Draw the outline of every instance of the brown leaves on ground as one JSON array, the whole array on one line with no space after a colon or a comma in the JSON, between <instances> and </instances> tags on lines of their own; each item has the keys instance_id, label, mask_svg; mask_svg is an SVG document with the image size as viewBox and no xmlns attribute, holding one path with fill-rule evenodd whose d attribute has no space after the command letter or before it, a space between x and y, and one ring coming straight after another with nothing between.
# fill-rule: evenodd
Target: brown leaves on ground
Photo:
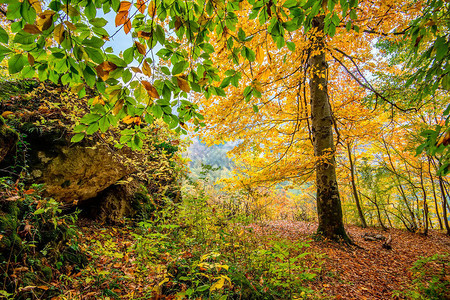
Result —
<instances>
[{"instance_id":1,"label":"brown leaves on ground","mask_svg":"<svg viewBox=\"0 0 450 300\"><path fill-rule=\"evenodd\" d=\"M318 280L311 284L310 288L322 294L338 299L393 299L393 291L403 291L411 285L414 277L410 269L415 261L423 256L450 253L450 237L433 230L426 236L397 229L391 229L384 231L373 228L364 229L356 226L348 226L346 230L353 240L362 249L352 246L346 246L333 242L323 241L311 242L311 250L326 254L327 257ZM280 235L292 240L302 240L311 238L317 228L317 223L301 222L275 221L252 226L257 234L271 234ZM366 241L361 237L366 233L373 233L392 236L392 250L382 249L382 242Z\"/></svg>"}]
</instances>

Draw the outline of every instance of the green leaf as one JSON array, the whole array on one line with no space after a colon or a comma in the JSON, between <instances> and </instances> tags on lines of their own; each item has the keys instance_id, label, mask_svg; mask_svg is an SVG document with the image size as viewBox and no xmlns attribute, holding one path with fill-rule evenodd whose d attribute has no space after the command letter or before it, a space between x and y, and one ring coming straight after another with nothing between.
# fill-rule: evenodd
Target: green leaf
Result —
<instances>
[{"instance_id":1,"label":"green leaf","mask_svg":"<svg viewBox=\"0 0 450 300\"><path fill-rule=\"evenodd\" d=\"M152 111L153 115L157 118L161 118L163 114L163 112L161 106L157 105L153 105L152 107Z\"/></svg>"},{"instance_id":2,"label":"green leaf","mask_svg":"<svg viewBox=\"0 0 450 300\"><path fill-rule=\"evenodd\" d=\"M172 72L173 75L181 74L184 71L188 64L187 62L183 60L176 63L175 64L173 67Z\"/></svg>"},{"instance_id":3,"label":"green leaf","mask_svg":"<svg viewBox=\"0 0 450 300\"><path fill-rule=\"evenodd\" d=\"M98 27L103 27L109 22L103 18L94 18L89 21L93 26Z\"/></svg>"},{"instance_id":4,"label":"green leaf","mask_svg":"<svg viewBox=\"0 0 450 300\"><path fill-rule=\"evenodd\" d=\"M252 107L254 112L257 113L259 112L258 106L257 105L253 105L253 107Z\"/></svg>"},{"instance_id":5,"label":"green leaf","mask_svg":"<svg viewBox=\"0 0 450 300\"><path fill-rule=\"evenodd\" d=\"M11 50L1 45L0 46L0 56L3 56L8 54L12 52Z\"/></svg>"},{"instance_id":6,"label":"green leaf","mask_svg":"<svg viewBox=\"0 0 450 300\"><path fill-rule=\"evenodd\" d=\"M210 285L203 285L198 287L197 286L196 291L201 292L208 290L210 287Z\"/></svg>"},{"instance_id":7,"label":"green leaf","mask_svg":"<svg viewBox=\"0 0 450 300\"><path fill-rule=\"evenodd\" d=\"M159 25L158 25L155 32L155 36L157 41L162 45L164 45L165 41L165 33L163 28Z\"/></svg>"},{"instance_id":8,"label":"green leaf","mask_svg":"<svg viewBox=\"0 0 450 300\"><path fill-rule=\"evenodd\" d=\"M104 132L105 132L109 129L110 125L109 119L105 116L101 118L99 122L99 126L101 131Z\"/></svg>"},{"instance_id":9,"label":"green leaf","mask_svg":"<svg viewBox=\"0 0 450 300\"><path fill-rule=\"evenodd\" d=\"M6 31L1 27L0 28L0 42L3 43L7 44L9 39L9 37Z\"/></svg>"},{"instance_id":10,"label":"green leaf","mask_svg":"<svg viewBox=\"0 0 450 300\"><path fill-rule=\"evenodd\" d=\"M15 36L13 40L14 43L16 43L24 45L32 44L33 43L35 39L34 36L24 31L19 31Z\"/></svg>"},{"instance_id":11,"label":"green leaf","mask_svg":"<svg viewBox=\"0 0 450 300\"><path fill-rule=\"evenodd\" d=\"M87 38L85 38L82 42L83 45L86 46L94 48L100 48L104 45L104 41L101 39L97 37L93 36L91 39Z\"/></svg>"},{"instance_id":12,"label":"green leaf","mask_svg":"<svg viewBox=\"0 0 450 300\"><path fill-rule=\"evenodd\" d=\"M75 134L71 139L71 142L76 143L82 140L83 138L84 140L85 134L83 133L79 133Z\"/></svg>"},{"instance_id":13,"label":"green leaf","mask_svg":"<svg viewBox=\"0 0 450 300\"><path fill-rule=\"evenodd\" d=\"M134 51L133 47L126 49L123 53L123 58L126 63L129 64L133 61L134 57L133 54L134 56Z\"/></svg>"},{"instance_id":14,"label":"green leaf","mask_svg":"<svg viewBox=\"0 0 450 300\"><path fill-rule=\"evenodd\" d=\"M291 51L295 51L295 43L293 42L286 42L287 48Z\"/></svg>"},{"instance_id":15,"label":"green leaf","mask_svg":"<svg viewBox=\"0 0 450 300\"><path fill-rule=\"evenodd\" d=\"M98 49L93 48L89 47L85 47L84 49L92 61L93 61L98 64L102 63L104 61L102 52Z\"/></svg>"},{"instance_id":16,"label":"green leaf","mask_svg":"<svg viewBox=\"0 0 450 300\"><path fill-rule=\"evenodd\" d=\"M27 60L26 59L22 54L17 54L15 55L9 59L8 64L9 73L12 74L14 74L20 72L23 68Z\"/></svg>"}]
</instances>

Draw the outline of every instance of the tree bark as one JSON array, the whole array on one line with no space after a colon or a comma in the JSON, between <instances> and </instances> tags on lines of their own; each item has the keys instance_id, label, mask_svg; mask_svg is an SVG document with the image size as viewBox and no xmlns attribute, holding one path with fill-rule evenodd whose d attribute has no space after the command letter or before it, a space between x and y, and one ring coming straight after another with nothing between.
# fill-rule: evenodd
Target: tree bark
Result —
<instances>
[{"instance_id":1,"label":"tree bark","mask_svg":"<svg viewBox=\"0 0 450 300\"><path fill-rule=\"evenodd\" d=\"M447 235L450 235L450 228L447 216L447 205L445 189L444 188L442 176L439 176L439 182L441 193L442 199L443 215L443 219L446 230Z\"/></svg>"},{"instance_id":2,"label":"tree bark","mask_svg":"<svg viewBox=\"0 0 450 300\"><path fill-rule=\"evenodd\" d=\"M315 16L312 21L311 35L309 37L311 44L312 55L309 60L311 76L310 81L310 95L312 127L312 135L315 159L317 159L316 166L317 206L319 226L317 232L320 235L333 240L337 240L341 239L347 242L351 242L344 229L342 209L341 204L336 177L336 171L335 152L332 128L333 123L332 114L327 92L327 65L325 57L324 22L324 16Z\"/></svg>"},{"instance_id":3,"label":"tree bark","mask_svg":"<svg viewBox=\"0 0 450 300\"><path fill-rule=\"evenodd\" d=\"M357 208L362 227L367 229L367 224L365 219L364 216L360 202L356 185L355 170L351 152L351 144L349 141L347 144L348 156L350 165L351 179L352 189Z\"/></svg>"},{"instance_id":4,"label":"tree bark","mask_svg":"<svg viewBox=\"0 0 450 300\"><path fill-rule=\"evenodd\" d=\"M439 212L438 204L435 186L434 180L433 176L431 172L431 159L429 155L428 157L428 171L430 178L430 182L431 180L433 194L434 200L435 209L437 218L439 223L439 229L442 230L443 230L443 226Z\"/></svg>"}]
</instances>

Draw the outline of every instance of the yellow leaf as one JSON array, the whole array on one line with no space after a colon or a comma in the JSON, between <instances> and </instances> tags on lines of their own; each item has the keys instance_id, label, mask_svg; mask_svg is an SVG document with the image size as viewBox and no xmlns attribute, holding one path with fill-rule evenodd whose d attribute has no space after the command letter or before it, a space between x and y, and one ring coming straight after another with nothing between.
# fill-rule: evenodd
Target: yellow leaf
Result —
<instances>
[{"instance_id":1,"label":"yellow leaf","mask_svg":"<svg viewBox=\"0 0 450 300\"><path fill-rule=\"evenodd\" d=\"M42 11L41 5L39 0L28 0L28 1L30 4L35 10L37 14L40 14Z\"/></svg>"},{"instance_id":2,"label":"yellow leaf","mask_svg":"<svg viewBox=\"0 0 450 300\"><path fill-rule=\"evenodd\" d=\"M142 44L137 41L135 41L135 44L139 53L143 55L147 54L146 53L146 46Z\"/></svg>"},{"instance_id":3,"label":"yellow leaf","mask_svg":"<svg viewBox=\"0 0 450 300\"><path fill-rule=\"evenodd\" d=\"M150 77L151 75L151 68L147 61L145 60L144 60L142 68L143 74Z\"/></svg>"},{"instance_id":4,"label":"yellow leaf","mask_svg":"<svg viewBox=\"0 0 450 300\"><path fill-rule=\"evenodd\" d=\"M264 61L264 54L261 47L258 47L256 50L256 59L259 64L262 64Z\"/></svg>"},{"instance_id":5,"label":"yellow leaf","mask_svg":"<svg viewBox=\"0 0 450 300\"><path fill-rule=\"evenodd\" d=\"M137 67L131 67L131 70L135 72L136 73L142 73L141 69Z\"/></svg>"},{"instance_id":6,"label":"yellow leaf","mask_svg":"<svg viewBox=\"0 0 450 300\"><path fill-rule=\"evenodd\" d=\"M189 91L190 93L190 87L188 83L185 79L178 77L177 78L177 83L180 89L188 93Z\"/></svg>"},{"instance_id":7,"label":"yellow leaf","mask_svg":"<svg viewBox=\"0 0 450 300\"><path fill-rule=\"evenodd\" d=\"M134 117L128 116L127 116L121 120L126 124L130 124L134 122Z\"/></svg>"},{"instance_id":8,"label":"yellow leaf","mask_svg":"<svg viewBox=\"0 0 450 300\"><path fill-rule=\"evenodd\" d=\"M60 44L63 42L64 38L64 27L61 23L57 25L56 25L54 29L54 37L56 41Z\"/></svg>"},{"instance_id":9,"label":"yellow leaf","mask_svg":"<svg viewBox=\"0 0 450 300\"><path fill-rule=\"evenodd\" d=\"M94 100L92 101L92 105L100 104L104 105L102 104L106 104L105 103L101 97L99 96L97 96L93 98Z\"/></svg>"},{"instance_id":10,"label":"yellow leaf","mask_svg":"<svg viewBox=\"0 0 450 300\"><path fill-rule=\"evenodd\" d=\"M52 18L55 13L55 12L47 10L40 14L36 21L36 26L40 29L38 30L44 31L50 28L53 22Z\"/></svg>"},{"instance_id":11,"label":"yellow leaf","mask_svg":"<svg viewBox=\"0 0 450 300\"><path fill-rule=\"evenodd\" d=\"M4 111L1 116L4 117L6 117L13 114L13 112L11 111Z\"/></svg>"}]
</instances>

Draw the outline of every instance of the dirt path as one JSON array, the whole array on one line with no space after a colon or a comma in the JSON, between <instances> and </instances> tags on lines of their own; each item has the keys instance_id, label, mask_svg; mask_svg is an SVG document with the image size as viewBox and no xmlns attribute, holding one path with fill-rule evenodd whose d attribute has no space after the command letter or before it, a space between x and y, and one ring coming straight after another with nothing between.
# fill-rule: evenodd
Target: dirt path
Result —
<instances>
[{"instance_id":1,"label":"dirt path","mask_svg":"<svg viewBox=\"0 0 450 300\"><path fill-rule=\"evenodd\" d=\"M364 229L354 226L348 226L346 230L354 241L362 248L344 246L334 243L323 241L311 243L311 248L318 252L325 253L327 257L321 274L316 282L312 283L311 288L338 299L390 299L394 297L393 292L397 290L404 290L412 283L413 275L410 269L415 261L422 256L430 256L436 254L450 253L450 237L436 231L431 231L428 236L419 235L396 229L391 229L387 232L372 228ZM310 235L315 232L318 224L303 222L274 221L252 226L259 234L275 233L293 240L301 240L310 239ZM392 236L392 250L382 249L382 242L374 241L365 241L362 237L364 233L372 233ZM437 273L442 270L442 266L433 265ZM447 263L446 275L450 273ZM446 280L450 279L447 275Z\"/></svg>"}]
</instances>

